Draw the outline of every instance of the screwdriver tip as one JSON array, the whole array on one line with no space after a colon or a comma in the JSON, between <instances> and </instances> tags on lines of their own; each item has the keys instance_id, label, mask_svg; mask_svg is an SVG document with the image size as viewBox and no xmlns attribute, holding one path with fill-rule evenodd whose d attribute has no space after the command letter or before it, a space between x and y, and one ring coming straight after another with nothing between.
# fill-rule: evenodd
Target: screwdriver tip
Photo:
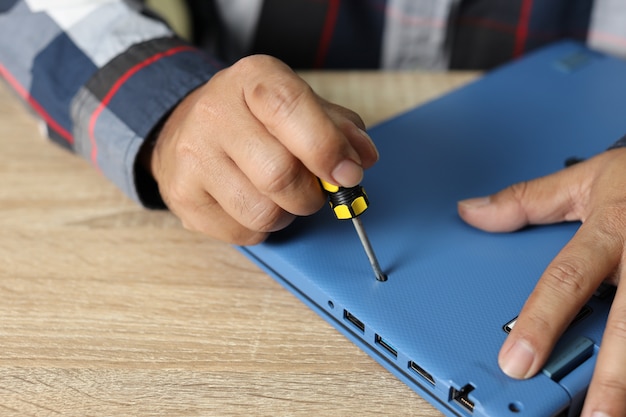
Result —
<instances>
[{"instance_id":1,"label":"screwdriver tip","mask_svg":"<svg viewBox=\"0 0 626 417\"><path fill-rule=\"evenodd\" d=\"M382 282L387 281L388 278L386 274L384 274L380 266L373 249L369 240L359 217L352 218L352 220L359 237L364 248L373 270L377 280Z\"/></svg>"}]
</instances>

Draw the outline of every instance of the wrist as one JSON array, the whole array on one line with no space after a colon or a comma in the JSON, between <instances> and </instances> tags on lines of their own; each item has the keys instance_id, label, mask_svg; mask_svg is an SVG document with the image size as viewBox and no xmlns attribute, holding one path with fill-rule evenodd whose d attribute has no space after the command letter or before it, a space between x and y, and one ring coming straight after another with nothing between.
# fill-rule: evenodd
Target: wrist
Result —
<instances>
[{"instance_id":1,"label":"wrist","mask_svg":"<svg viewBox=\"0 0 626 417\"><path fill-rule=\"evenodd\" d=\"M157 124L146 137L141 147L137 156L137 163L143 170L155 179L153 165L153 154L159 137L163 129L163 127L170 114L166 114Z\"/></svg>"}]
</instances>

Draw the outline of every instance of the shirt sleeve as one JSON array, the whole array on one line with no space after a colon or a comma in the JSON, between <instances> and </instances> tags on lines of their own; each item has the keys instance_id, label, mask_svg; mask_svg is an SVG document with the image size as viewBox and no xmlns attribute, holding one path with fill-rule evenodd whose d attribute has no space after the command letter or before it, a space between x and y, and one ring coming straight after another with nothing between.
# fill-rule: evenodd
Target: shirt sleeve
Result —
<instances>
[{"instance_id":1,"label":"shirt sleeve","mask_svg":"<svg viewBox=\"0 0 626 417\"><path fill-rule=\"evenodd\" d=\"M136 168L137 153L150 133L175 105L194 89L206 82L222 65L214 59L175 36L165 23L144 13L139 6L120 0L79 0L54 2L47 0L0 0L0 75L47 125L50 139L85 158L132 199L146 206L160 205L156 185Z\"/></svg>"}]
</instances>

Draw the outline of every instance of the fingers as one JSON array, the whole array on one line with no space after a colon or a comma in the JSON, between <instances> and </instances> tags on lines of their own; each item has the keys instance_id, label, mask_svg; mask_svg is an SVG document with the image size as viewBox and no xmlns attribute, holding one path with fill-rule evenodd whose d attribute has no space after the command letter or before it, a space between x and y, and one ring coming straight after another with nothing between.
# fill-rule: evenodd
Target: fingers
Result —
<instances>
[{"instance_id":1,"label":"fingers","mask_svg":"<svg viewBox=\"0 0 626 417\"><path fill-rule=\"evenodd\" d=\"M177 145L178 163L172 169L163 185L168 191L162 191L168 206L182 221L186 228L197 231L230 243L245 245L260 243L270 232L282 229L292 222L295 216L283 208L271 198L277 195L265 195L257 185L253 184L243 170L233 161L222 147L214 148L217 144L207 145L206 153L187 148L180 143ZM301 184L299 190L283 189L283 192L290 192L302 191L309 187L312 191L303 197L295 199L302 211L311 210L306 204L313 204L318 208L323 204L324 198L314 178L310 174L299 177L311 180L312 184ZM297 182L291 181L288 185L295 186ZM275 170L280 179L282 173ZM264 178L268 180L267 172Z\"/></svg>"},{"instance_id":2,"label":"fingers","mask_svg":"<svg viewBox=\"0 0 626 417\"><path fill-rule=\"evenodd\" d=\"M255 72L253 76L246 78L243 87L243 96L252 114L267 128L268 132L278 139L313 174L332 183L347 187L356 186L363 178L363 160L344 133L326 113L318 98L308 85L287 67L268 57L255 57L253 62L246 61L241 65L271 66L272 71ZM374 146L370 143L368 147L369 154L375 154Z\"/></svg>"},{"instance_id":3,"label":"fingers","mask_svg":"<svg viewBox=\"0 0 626 417\"><path fill-rule=\"evenodd\" d=\"M178 150L182 154L187 154L187 157L179 156L179 164L174 166L160 185L166 204L181 220L185 228L234 244L247 245L259 243L266 238L269 232L285 227L293 220L294 216L283 210L266 197L261 195L229 158L222 152L216 152L208 163L196 160L197 154Z\"/></svg>"},{"instance_id":4,"label":"fingers","mask_svg":"<svg viewBox=\"0 0 626 417\"><path fill-rule=\"evenodd\" d=\"M590 297L598 286L613 270L621 255L622 247L621 241L603 232L604 227L591 219L579 229L575 236L554 259L545 270L533 292L525 304L513 329L502 347L498 360L501 368L508 375L514 378L527 378L537 373L545 362L558 338L566 328L571 320Z\"/></svg>"},{"instance_id":5,"label":"fingers","mask_svg":"<svg viewBox=\"0 0 626 417\"><path fill-rule=\"evenodd\" d=\"M540 278L536 287L524 306L514 327L501 349L498 360L503 372L516 378L527 378L537 373L548 357L555 343L575 315L601 282L607 278L618 286L600 348L593 377L588 391L582 417L601 417L626 415L626 381L623 377L626 370L626 290L619 276L624 274L626 231L626 149L618 149L605 152L589 160L546 177L512 186L492 196L459 202L458 210L462 218L474 226L491 231L511 231L527 225L573 220L584 221L577 233L548 266Z\"/></svg>"},{"instance_id":6,"label":"fingers","mask_svg":"<svg viewBox=\"0 0 626 417\"><path fill-rule=\"evenodd\" d=\"M286 66L273 58L256 56L248 58L217 74L206 84L192 93L180 103L168 118L154 148L150 166L166 204L182 220L186 227L232 243L249 244L262 240L268 233L285 227L298 215L309 215L323 207L325 197L315 176L343 185L360 182L364 169L374 164L379 156L371 140L364 131L363 121L354 112L322 100L295 74Z\"/></svg>"},{"instance_id":7,"label":"fingers","mask_svg":"<svg viewBox=\"0 0 626 417\"><path fill-rule=\"evenodd\" d=\"M258 121L251 120L239 128L233 130L233 135L240 137L251 135L249 140L227 141L222 148L232 164L228 178L217 179L222 175L210 175L206 177L205 188L222 203L224 208L243 224L256 230L273 231L285 227L281 223L275 224L268 216L272 204L291 214L301 216L310 215L322 207L326 199L315 176L310 173L277 139L264 130ZM227 196L235 193L239 195L236 199L244 198L248 201L255 201L259 204L233 207L234 200ZM218 166L228 165L228 161L219 161ZM253 208L263 207L260 213L255 213ZM263 225L261 218L267 218L268 225ZM231 186L222 186L226 182Z\"/></svg>"},{"instance_id":8,"label":"fingers","mask_svg":"<svg viewBox=\"0 0 626 417\"><path fill-rule=\"evenodd\" d=\"M214 179L208 177L206 188L221 203L223 208L242 224L255 230L271 231L284 227L284 222L277 220L286 217L274 214L274 220L266 214L279 212L270 210L272 201L286 213L297 215L309 215L321 208L326 198L319 186L316 176L310 170L316 163L332 169L332 157L341 156L342 152L356 154L360 164L358 168L360 180L362 169L372 166L378 158L378 154L371 140L363 130L364 124L357 114L349 110L321 99L314 94L309 87L286 66L272 58L256 57L240 61L238 72L246 72L252 64L255 71L252 76L243 77L243 102L228 108L228 117L238 122L228 128L230 136L221 144L225 153L244 174L235 184L248 181L252 186L246 187L251 196L248 200L259 202L253 207L264 207L263 214L258 216L248 207L244 210L238 210L229 203L228 196L220 197L221 188L212 186ZM340 163L339 172L350 171L350 164ZM246 96L247 90L252 90L252 103ZM288 110L277 108L271 106L287 106ZM313 145L313 149L308 149L307 140ZM258 219L266 219L269 223L265 224ZM264 66L271 67L271 71L264 70ZM329 137L325 143L321 138Z\"/></svg>"},{"instance_id":9,"label":"fingers","mask_svg":"<svg viewBox=\"0 0 626 417\"><path fill-rule=\"evenodd\" d=\"M365 130L365 124L358 114L344 107L320 99L323 107L328 115L338 128L345 136L361 158L363 168L367 169L373 166L379 160L379 154L370 137Z\"/></svg>"},{"instance_id":10,"label":"fingers","mask_svg":"<svg viewBox=\"0 0 626 417\"><path fill-rule=\"evenodd\" d=\"M189 230L199 232L203 234L225 242L240 245L254 245L259 243L266 239L269 233L260 231L252 230L244 226L223 210L220 204L208 194L204 194L193 201L193 210L186 206L185 215L180 215L175 209L171 209L181 220L184 227Z\"/></svg>"},{"instance_id":11,"label":"fingers","mask_svg":"<svg viewBox=\"0 0 626 417\"><path fill-rule=\"evenodd\" d=\"M530 181L517 183L491 196L463 200L458 203L458 211L463 220L472 225L483 230L493 232L507 232L517 230L529 224L544 224L585 218L580 201L587 201L588 179L582 166L574 166L569 169L561 171L555 174Z\"/></svg>"},{"instance_id":12,"label":"fingers","mask_svg":"<svg viewBox=\"0 0 626 417\"><path fill-rule=\"evenodd\" d=\"M581 417L598 417L621 416L626 415L626 376L626 357L625 353L626 341L626 285L618 286L615 298L612 305L597 360L595 369Z\"/></svg>"},{"instance_id":13,"label":"fingers","mask_svg":"<svg viewBox=\"0 0 626 417\"><path fill-rule=\"evenodd\" d=\"M310 215L322 207L326 198L319 185L317 178L304 165L283 143L284 141L270 133L262 122L246 113L247 107L243 106L239 108L229 109L229 115L239 122L230 128L229 133L233 139L225 140L222 144L222 148L226 154L243 174L234 184L247 182L246 191L251 200L254 195L257 200L265 199L263 206L271 201L288 213L300 216ZM358 146L369 146L365 142L371 143L370 139L366 137L359 140L358 137L365 135L347 115L353 114L360 122L359 116L345 109L340 113L337 106L324 103L326 114L325 118L331 120L341 132L346 132L345 136ZM223 208L243 224L250 227L255 227L253 219L258 218L249 210L238 210L230 206L228 199L218 197L223 191L232 192L233 188L214 186L216 176L208 176L206 185L208 192L224 203ZM265 227L256 230L272 231L283 227L282 223L274 224L270 223ZM376 161L370 157L365 160L369 166ZM260 227L257 220L256 227Z\"/></svg>"}]
</instances>

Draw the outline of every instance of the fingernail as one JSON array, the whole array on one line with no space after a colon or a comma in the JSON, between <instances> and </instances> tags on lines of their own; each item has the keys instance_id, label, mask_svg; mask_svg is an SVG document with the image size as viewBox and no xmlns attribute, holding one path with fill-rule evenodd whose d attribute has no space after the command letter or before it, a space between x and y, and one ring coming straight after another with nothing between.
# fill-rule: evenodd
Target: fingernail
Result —
<instances>
[{"instance_id":1,"label":"fingernail","mask_svg":"<svg viewBox=\"0 0 626 417\"><path fill-rule=\"evenodd\" d=\"M332 173L333 179L340 185L344 187L352 187L357 185L361 182L363 175L363 171L362 167L353 161L348 159L341 162L337 165Z\"/></svg>"},{"instance_id":2,"label":"fingernail","mask_svg":"<svg viewBox=\"0 0 626 417\"><path fill-rule=\"evenodd\" d=\"M459 201L458 205L459 204L465 206L466 208L473 209L483 207L491 203L491 198L489 197L479 197L477 198L473 198Z\"/></svg>"},{"instance_id":3,"label":"fingernail","mask_svg":"<svg viewBox=\"0 0 626 417\"><path fill-rule=\"evenodd\" d=\"M500 362L500 366L503 372L512 378L521 379L526 378L535 358L535 353L531 346L524 340L517 340L504 354Z\"/></svg>"},{"instance_id":4,"label":"fingernail","mask_svg":"<svg viewBox=\"0 0 626 417\"><path fill-rule=\"evenodd\" d=\"M595 411L591 416L592 417L610 417L607 413L599 411Z\"/></svg>"}]
</instances>

